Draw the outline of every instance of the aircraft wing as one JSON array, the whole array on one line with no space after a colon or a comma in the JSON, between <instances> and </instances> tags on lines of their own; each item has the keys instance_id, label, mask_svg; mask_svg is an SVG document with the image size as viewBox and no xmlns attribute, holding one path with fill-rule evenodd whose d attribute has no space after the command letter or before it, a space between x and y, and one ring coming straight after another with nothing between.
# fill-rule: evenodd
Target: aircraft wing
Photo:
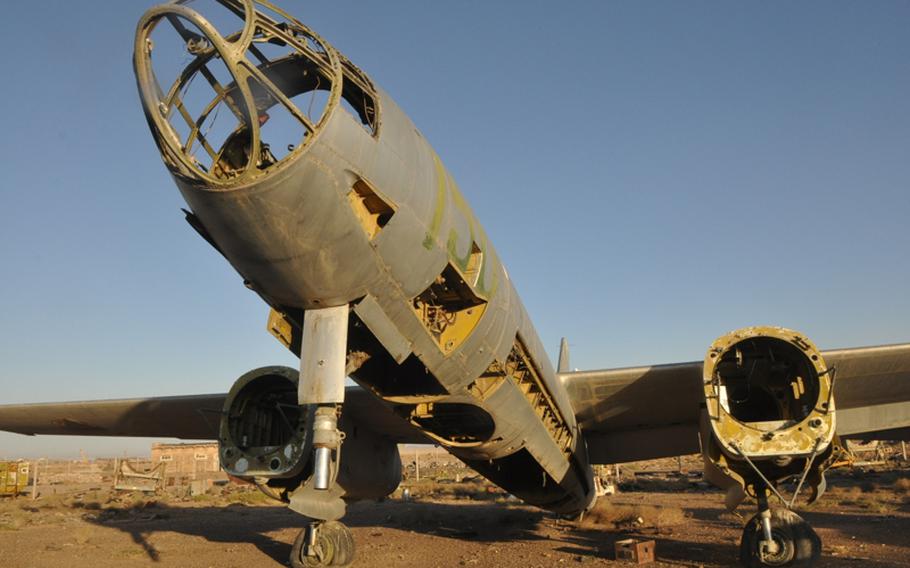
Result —
<instances>
[{"instance_id":1,"label":"aircraft wing","mask_svg":"<svg viewBox=\"0 0 910 568\"><path fill-rule=\"evenodd\" d=\"M699 414L703 402L702 361L688 363L592 371L560 373L560 377L567 389L588 445L591 463L616 463L682 455L699 452ZM910 344L825 351L822 355L829 368L837 368L834 390L837 432L841 437L871 439L910 439Z\"/></svg>"},{"instance_id":2,"label":"aircraft wing","mask_svg":"<svg viewBox=\"0 0 910 568\"><path fill-rule=\"evenodd\" d=\"M0 430L23 434L152 437L170 437L186 439L217 439L221 414L227 394L215 394L74 402L0 405ZM359 425L399 443L426 443L427 439L377 400L372 394L360 387L346 387L344 412Z\"/></svg>"}]
</instances>

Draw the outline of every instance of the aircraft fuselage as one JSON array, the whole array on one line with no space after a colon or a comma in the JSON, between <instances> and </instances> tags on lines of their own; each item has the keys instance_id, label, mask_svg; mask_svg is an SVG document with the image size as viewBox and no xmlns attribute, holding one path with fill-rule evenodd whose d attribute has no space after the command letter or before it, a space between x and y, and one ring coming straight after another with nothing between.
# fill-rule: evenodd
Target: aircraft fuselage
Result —
<instances>
[{"instance_id":1,"label":"aircraft fuselage","mask_svg":"<svg viewBox=\"0 0 910 568\"><path fill-rule=\"evenodd\" d=\"M586 454L567 393L558 380L506 270L453 179L432 147L393 100L328 44L296 21L294 35L268 25L225 38L193 13L184 11L176 14L190 28L207 43L187 69L223 61L232 77L213 83L214 103L228 105L239 123L219 149L212 148L210 164L204 165L188 151L201 137L206 116L185 121L199 131L187 141L173 125L190 105L180 102L181 84L166 91L158 86L152 62L155 47L136 41L136 72L146 114L165 162L192 212L191 222L225 257L252 288L274 309L269 328L299 355L302 311L348 304L352 307L347 355L359 359L350 376L391 405L400 416L505 489L531 503L563 513L581 512L592 503L594 490ZM318 91L328 93L321 115L302 122L303 139L280 158L269 149L264 131L270 120L294 104L296 96ZM291 47L290 54L272 60L254 52L269 39ZM174 16L171 4L149 12L140 24L140 31ZM361 106L343 106L344 99Z\"/></svg>"}]
</instances>

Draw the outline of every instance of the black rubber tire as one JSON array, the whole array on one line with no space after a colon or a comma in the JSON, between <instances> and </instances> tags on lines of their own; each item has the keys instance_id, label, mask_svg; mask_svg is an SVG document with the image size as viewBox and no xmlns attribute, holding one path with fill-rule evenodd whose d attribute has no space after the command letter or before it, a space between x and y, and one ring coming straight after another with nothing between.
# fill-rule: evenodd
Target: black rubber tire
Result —
<instances>
[{"instance_id":1,"label":"black rubber tire","mask_svg":"<svg viewBox=\"0 0 910 568\"><path fill-rule=\"evenodd\" d=\"M772 533L780 548L779 552L774 558L762 559L758 549L763 538L760 517L758 513L750 519L743 531L740 549L740 563L747 568L783 567L792 568L810 568L819 560L821 553L821 541L811 526L798 515L785 509L773 510L771 519Z\"/></svg>"},{"instance_id":2,"label":"black rubber tire","mask_svg":"<svg viewBox=\"0 0 910 568\"><path fill-rule=\"evenodd\" d=\"M353 535L345 525L337 521L326 521L319 526L316 542L318 549L317 554L309 557L305 548L309 529L302 530L298 535L292 547L290 558L290 564L292 568L320 568L327 567L346 568L350 566L354 560L355 550Z\"/></svg>"}]
</instances>

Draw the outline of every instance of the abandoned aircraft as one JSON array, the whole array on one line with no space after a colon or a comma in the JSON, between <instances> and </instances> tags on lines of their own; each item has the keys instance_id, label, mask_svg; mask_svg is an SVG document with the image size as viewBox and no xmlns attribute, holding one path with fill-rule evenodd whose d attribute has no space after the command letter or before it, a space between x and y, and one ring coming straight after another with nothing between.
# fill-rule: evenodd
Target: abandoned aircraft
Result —
<instances>
[{"instance_id":1,"label":"abandoned aircraft","mask_svg":"<svg viewBox=\"0 0 910 568\"><path fill-rule=\"evenodd\" d=\"M399 485L402 470L396 443L436 443L524 502L564 515L580 515L596 501L591 466L701 452L707 479L726 490L726 505L732 510L749 497L758 508L743 530L739 557L745 566L811 566L820 556L819 536L793 510L804 487L811 501L823 496L826 473L847 437L906 439L910 433L910 344L821 352L806 335L778 327L748 327L720 336L700 361L675 365L571 372L565 341L554 370L498 255L439 157L401 109L365 73L300 21L266 0L216 0L217 14L181 0L153 7L138 22L133 65L144 113L160 154L188 206L185 220L232 266L269 307L267 330L301 359L299 369L266 366L241 375L226 394L1 406L0 429L22 433L218 439L222 467L230 474L250 481L309 520L291 549L291 566L349 566L354 560L354 540L342 520L347 501L387 496Z\"/></svg>"}]
</instances>

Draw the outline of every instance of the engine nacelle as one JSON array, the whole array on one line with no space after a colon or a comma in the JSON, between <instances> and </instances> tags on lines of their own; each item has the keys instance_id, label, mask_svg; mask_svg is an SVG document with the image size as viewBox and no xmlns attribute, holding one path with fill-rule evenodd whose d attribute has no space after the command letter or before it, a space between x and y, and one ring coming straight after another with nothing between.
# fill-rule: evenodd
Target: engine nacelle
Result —
<instances>
[{"instance_id":1,"label":"engine nacelle","mask_svg":"<svg viewBox=\"0 0 910 568\"><path fill-rule=\"evenodd\" d=\"M222 468L230 475L255 482L270 495L286 500L288 494L308 480L312 474L312 442L314 407L297 405L298 371L288 367L273 366L256 369L245 374L236 381L225 400L219 432L220 457ZM401 462L396 443L366 428L361 428L349 417L343 414L338 426L344 434L337 483L345 500L385 497L396 489L401 480Z\"/></svg>"},{"instance_id":2,"label":"engine nacelle","mask_svg":"<svg viewBox=\"0 0 910 568\"><path fill-rule=\"evenodd\" d=\"M807 338L793 331L775 327L749 327L727 334L716 340L709 349L703 366L706 407L714 435L726 453L732 456L746 455L753 458L788 456L807 456L820 447L824 449L833 440L835 425L834 401L830 387L829 372L819 351Z\"/></svg>"},{"instance_id":3,"label":"engine nacelle","mask_svg":"<svg viewBox=\"0 0 910 568\"><path fill-rule=\"evenodd\" d=\"M703 367L705 406L702 422L702 444L706 465L706 477L722 487L737 485L747 493L754 494L756 485L764 482L763 477L773 484L800 473L818 495L823 487L824 464L832 452L832 442L835 438L835 407L832 386L833 372L827 368L821 354L812 342L798 332L778 327L748 327L729 333L717 339L708 350Z\"/></svg>"},{"instance_id":4,"label":"engine nacelle","mask_svg":"<svg viewBox=\"0 0 910 568\"><path fill-rule=\"evenodd\" d=\"M239 378L232 387L225 402L219 432L221 465L228 474L243 478L261 477L274 478L287 478L300 475L308 464L312 451L312 409L297 404L297 371L286 367L265 367L250 371Z\"/></svg>"}]
</instances>

